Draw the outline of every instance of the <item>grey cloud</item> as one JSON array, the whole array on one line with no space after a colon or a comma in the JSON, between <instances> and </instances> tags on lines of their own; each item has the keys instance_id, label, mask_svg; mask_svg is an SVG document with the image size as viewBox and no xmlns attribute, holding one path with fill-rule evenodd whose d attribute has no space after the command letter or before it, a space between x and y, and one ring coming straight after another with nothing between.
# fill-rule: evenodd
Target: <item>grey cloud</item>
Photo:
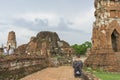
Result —
<instances>
[{"instance_id":1,"label":"grey cloud","mask_svg":"<svg viewBox=\"0 0 120 80\"><path fill-rule=\"evenodd\" d=\"M13 25L26 28L32 30L37 31L42 29L47 28L48 24L48 20L47 19L41 20L43 19L35 19L35 21L34 22L23 19L17 19L13 21Z\"/></svg>"},{"instance_id":2,"label":"grey cloud","mask_svg":"<svg viewBox=\"0 0 120 80\"><path fill-rule=\"evenodd\" d=\"M68 26L71 26L75 23L73 23L68 20L63 19L65 18L60 18L60 21L57 26L52 26L48 25L49 21L46 19L41 19L37 18L36 20L35 18L35 22L24 20L26 19L20 19L14 20L13 25L26 28L31 30L34 31L38 32L41 31L45 31L43 30L47 31L45 30L49 31L53 31L60 32L58 31L62 32L60 31L69 32L80 32L87 35L88 33L89 35L89 32L87 33L81 30L73 29Z\"/></svg>"},{"instance_id":3,"label":"grey cloud","mask_svg":"<svg viewBox=\"0 0 120 80\"><path fill-rule=\"evenodd\" d=\"M0 25L8 25L8 23L2 22L0 22Z\"/></svg>"},{"instance_id":4,"label":"grey cloud","mask_svg":"<svg viewBox=\"0 0 120 80\"><path fill-rule=\"evenodd\" d=\"M35 24L39 26L48 26L48 20L47 19L41 20L43 19L35 19Z\"/></svg>"},{"instance_id":5,"label":"grey cloud","mask_svg":"<svg viewBox=\"0 0 120 80\"><path fill-rule=\"evenodd\" d=\"M5 24L0 22L0 25L5 25Z\"/></svg>"},{"instance_id":6,"label":"grey cloud","mask_svg":"<svg viewBox=\"0 0 120 80\"><path fill-rule=\"evenodd\" d=\"M30 28L31 25L32 27L32 22L30 21L28 21L24 19L17 19L13 21L13 23L14 25L23 27Z\"/></svg>"},{"instance_id":7,"label":"grey cloud","mask_svg":"<svg viewBox=\"0 0 120 80\"><path fill-rule=\"evenodd\" d=\"M64 20L66 19L61 18L59 23L56 29L58 31L65 31L73 33L76 32L83 34L88 35L91 33L89 32L86 33L86 32L82 30L74 29L73 29L68 26L73 26L74 23L69 21L70 20ZM80 27L82 27L81 25ZM84 28L84 25L83 26ZM87 26L87 25L86 24L86 26Z\"/></svg>"}]
</instances>

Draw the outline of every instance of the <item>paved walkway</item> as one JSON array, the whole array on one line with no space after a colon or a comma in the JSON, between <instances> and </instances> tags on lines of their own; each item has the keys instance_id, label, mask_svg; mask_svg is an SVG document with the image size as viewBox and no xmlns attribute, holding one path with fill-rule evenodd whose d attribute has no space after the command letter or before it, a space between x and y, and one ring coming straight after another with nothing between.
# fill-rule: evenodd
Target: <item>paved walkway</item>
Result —
<instances>
[{"instance_id":1,"label":"paved walkway","mask_svg":"<svg viewBox=\"0 0 120 80\"><path fill-rule=\"evenodd\" d=\"M82 80L79 78L74 78L73 69L71 66L60 66L62 67L54 68L47 68L43 70L37 72L27 76L21 79L22 80Z\"/></svg>"}]
</instances>

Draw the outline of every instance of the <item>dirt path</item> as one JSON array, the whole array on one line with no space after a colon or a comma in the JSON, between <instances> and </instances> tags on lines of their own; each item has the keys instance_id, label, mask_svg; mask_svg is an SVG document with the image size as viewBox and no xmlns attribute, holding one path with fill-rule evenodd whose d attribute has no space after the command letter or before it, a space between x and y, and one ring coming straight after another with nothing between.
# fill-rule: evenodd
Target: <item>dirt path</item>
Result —
<instances>
[{"instance_id":1,"label":"dirt path","mask_svg":"<svg viewBox=\"0 0 120 80\"><path fill-rule=\"evenodd\" d=\"M82 80L79 78L74 78L73 72L73 68L70 66L60 66L62 67L52 68L47 68L41 71L39 71L30 75L27 76L21 79L22 80Z\"/></svg>"}]
</instances>

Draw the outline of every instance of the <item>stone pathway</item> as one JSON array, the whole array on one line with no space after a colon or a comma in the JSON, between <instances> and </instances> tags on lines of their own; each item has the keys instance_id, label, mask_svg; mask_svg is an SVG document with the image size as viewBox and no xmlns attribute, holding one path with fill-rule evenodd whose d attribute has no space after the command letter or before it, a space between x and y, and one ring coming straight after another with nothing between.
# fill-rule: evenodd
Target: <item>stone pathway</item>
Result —
<instances>
[{"instance_id":1,"label":"stone pathway","mask_svg":"<svg viewBox=\"0 0 120 80\"><path fill-rule=\"evenodd\" d=\"M79 78L74 78L73 68L70 66L60 66L62 67L52 68L47 68L43 70L37 72L27 76L21 79L22 80L83 80Z\"/></svg>"}]
</instances>

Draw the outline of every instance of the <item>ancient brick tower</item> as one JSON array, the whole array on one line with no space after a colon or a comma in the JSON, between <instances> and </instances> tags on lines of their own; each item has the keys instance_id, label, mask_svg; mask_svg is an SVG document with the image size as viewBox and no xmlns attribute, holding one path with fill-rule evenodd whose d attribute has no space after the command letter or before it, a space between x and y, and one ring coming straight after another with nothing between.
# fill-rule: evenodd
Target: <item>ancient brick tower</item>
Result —
<instances>
[{"instance_id":1,"label":"ancient brick tower","mask_svg":"<svg viewBox=\"0 0 120 80\"><path fill-rule=\"evenodd\" d=\"M8 36L7 47L10 48L8 47L16 49L16 44L17 46L16 41L16 36L14 31L10 31L12 32L9 32Z\"/></svg>"},{"instance_id":2,"label":"ancient brick tower","mask_svg":"<svg viewBox=\"0 0 120 80\"><path fill-rule=\"evenodd\" d=\"M90 55L85 62L85 66L88 66L94 68L98 68L108 71L120 71L120 0L95 0L95 15L96 21L95 21L93 26L92 41L92 50Z\"/></svg>"}]
</instances>

